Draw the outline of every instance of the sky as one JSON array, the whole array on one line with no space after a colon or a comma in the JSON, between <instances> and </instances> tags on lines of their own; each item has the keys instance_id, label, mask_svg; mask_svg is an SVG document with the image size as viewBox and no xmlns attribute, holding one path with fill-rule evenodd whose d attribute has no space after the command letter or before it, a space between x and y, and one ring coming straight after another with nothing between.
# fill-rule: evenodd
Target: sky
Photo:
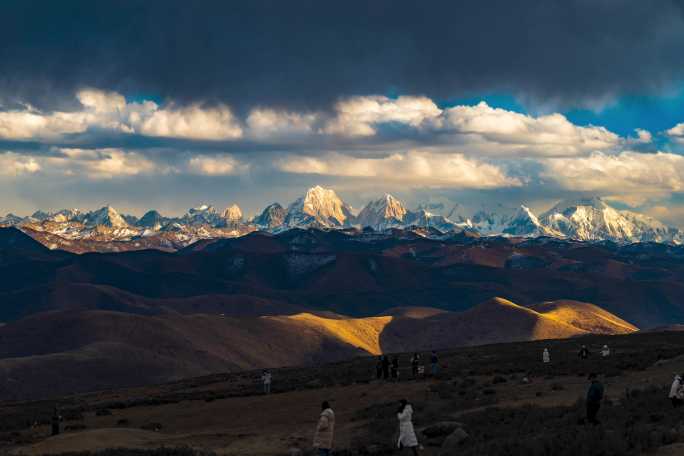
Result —
<instances>
[{"instance_id":1,"label":"sky","mask_svg":"<svg viewBox=\"0 0 684 456\"><path fill-rule=\"evenodd\" d=\"M620 207L639 211L684 228L684 22L684 0L649 2L626 0L548 0L455 2L386 0L330 2L310 1L206 1L195 3L174 0L62 1L7 0L0 3L0 215L75 207L92 210L108 203L122 212L140 215L152 207L170 216L206 202L222 209L237 202L246 214L254 214L273 201L286 205L317 183L332 188L356 209L389 191L413 207L425 202L457 203L467 208L526 205L541 212L562 199L597 195Z\"/></svg>"}]
</instances>

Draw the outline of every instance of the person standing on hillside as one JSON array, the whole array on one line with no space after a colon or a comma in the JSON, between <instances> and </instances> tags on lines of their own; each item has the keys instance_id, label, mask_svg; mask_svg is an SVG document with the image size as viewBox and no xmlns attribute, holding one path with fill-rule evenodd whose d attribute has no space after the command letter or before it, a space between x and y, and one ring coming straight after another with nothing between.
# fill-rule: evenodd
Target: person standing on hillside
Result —
<instances>
[{"instance_id":1,"label":"person standing on hillside","mask_svg":"<svg viewBox=\"0 0 684 456\"><path fill-rule=\"evenodd\" d=\"M321 403L321 412L314 436L313 447L318 449L318 456L330 456L332 452L335 422L335 415L327 400Z\"/></svg>"},{"instance_id":2,"label":"person standing on hillside","mask_svg":"<svg viewBox=\"0 0 684 456\"><path fill-rule=\"evenodd\" d=\"M420 362L420 356L418 353L414 353L410 361L411 362L412 376L415 380L418 376L418 369Z\"/></svg>"},{"instance_id":3,"label":"person standing on hillside","mask_svg":"<svg viewBox=\"0 0 684 456\"><path fill-rule=\"evenodd\" d=\"M578 356L582 359L587 359L589 356L589 351L586 345L582 345L582 346L578 354Z\"/></svg>"},{"instance_id":4,"label":"person standing on hillside","mask_svg":"<svg viewBox=\"0 0 684 456\"><path fill-rule=\"evenodd\" d=\"M681 406L684 401L684 386L682 383L682 376L678 375L675 375L669 394L670 399L674 408Z\"/></svg>"},{"instance_id":5,"label":"person standing on hillside","mask_svg":"<svg viewBox=\"0 0 684 456\"><path fill-rule=\"evenodd\" d=\"M608 346L606 345L604 345L602 349L601 354L603 358L606 358L610 356L610 350Z\"/></svg>"},{"instance_id":6,"label":"person standing on hillside","mask_svg":"<svg viewBox=\"0 0 684 456\"><path fill-rule=\"evenodd\" d=\"M437 354L435 350L432 350L431 355L431 372L432 376L436 376L438 372L439 367L438 362L438 358Z\"/></svg>"},{"instance_id":7,"label":"person standing on hillside","mask_svg":"<svg viewBox=\"0 0 684 456\"><path fill-rule=\"evenodd\" d=\"M382 378L383 366L383 361L382 356L379 356L377 360L376 367L376 379L379 380Z\"/></svg>"},{"instance_id":8,"label":"person standing on hillside","mask_svg":"<svg viewBox=\"0 0 684 456\"><path fill-rule=\"evenodd\" d=\"M387 356L386 355L382 355L382 367L383 379L388 381L389 377L389 360Z\"/></svg>"},{"instance_id":9,"label":"person standing on hillside","mask_svg":"<svg viewBox=\"0 0 684 456\"><path fill-rule=\"evenodd\" d=\"M587 421L590 423L595 425L600 424L597 419L597 415L600 408L604 393L604 388L602 384L598 379L596 373L589 374L589 380L591 383L587 393L586 403Z\"/></svg>"},{"instance_id":10,"label":"person standing on hillside","mask_svg":"<svg viewBox=\"0 0 684 456\"><path fill-rule=\"evenodd\" d=\"M271 393L271 389L272 375L269 371L265 369L262 374L262 379L264 391L264 395L265 393L267 395Z\"/></svg>"},{"instance_id":11,"label":"person standing on hillside","mask_svg":"<svg viewBox=\"0 0 684 456\"><path fill-rule=\"evenodd\" d=\"M62 416L60 415L59 408L55 405L53 412L53 414L51 420L51 435L54 436L59 435L61 430L61 426Z\"/></svg>"},{"instance_id":12,"label":"person standing on hillside","mask_svg":"<svg viewBox=\"0 0 684 456\"><path fill-rule=\"evenodd\" d=\"M546 364L550 363L550 354L548 348L544 348L542 356L543 363Z\"/></svg>"},{"instance_id":13,"label":"person standing on hillside","mask_svg":"<svg viewBox=\"0 0 684 456\"><path fill-rule=\"evenodd\" d=\"M419 448L412 421L413 408L406 399L401 399L397 415L399 422L399 437L397 445L399 449L410 448L414 455L418 455L418 448Z\"/></svg>"},{"instance_id":14,"label":"person standing on hillside","mask_svg":"<svg viewBox=\"0 0 684 456\"><path fill-rule=\"evenodd\" d=\"M398 381L399 373L399 363L398 356L394 355L392 360L391 367L391 376L394 381Z\"/></svg>"}]
</instances>

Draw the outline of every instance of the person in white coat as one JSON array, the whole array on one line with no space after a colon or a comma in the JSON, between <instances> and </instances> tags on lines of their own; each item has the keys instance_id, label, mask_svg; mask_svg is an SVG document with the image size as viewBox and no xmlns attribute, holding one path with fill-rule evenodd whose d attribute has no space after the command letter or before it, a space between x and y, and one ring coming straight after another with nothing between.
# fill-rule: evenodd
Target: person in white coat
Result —
<instances>
[{"instance_id":1,"label":"person in white coat","mask_svg":"<svg viewBox=\"0 0 684 456\"><path fill-rule=\"evenodd\" d=\"M546 364L550 363L550 354L548 348L546 348L543 350L542 359L544 364Z\"/></svg>"},{"instance_id":2,"label":"person in white coat","mask_svg":"<svg viewBox=\"0 0 684 456\"><path fill-rule=\"evenodd\" d=\"M610 356L610 350L608 346L606 345L604 345L601 351L601 353L602 357L606 358Z\"/></svg>"},{"instance_id":3,"label":"person in white coat","mask_svg":"<svg viewBox=\"0 0 684 456\"><path fill-rule=\"evenodd\" d=\"M400 406L397 415L399 422L399 431L398 448L410 448L414 455L418 455L418 451L419 445L415 433L412 421L413 409L406 399L402 399L400 402Z\"/></svg>"},{"instance_id":4,"label":"person in white coat","mask_svg":"<svg viewBox=\"0 0 684 456\"><path fill-rule=\"evenodd\" d=\"M262 374L262 379L264 394L270 394L271 392L272 375L269 370L264 370Z\"/></svg>"},{"instance_id":5,"label":"person in white coat","mask_svg":"<svg viewBox=\"0 0 684 456\"><path fill-rule=\"evenodd\" d=\"M674 408L681 406L684 401L684 386L682 383L682 376L678 375L675 375L668 397L671 399L672 404Z\"/></svg>"}]
</instances>

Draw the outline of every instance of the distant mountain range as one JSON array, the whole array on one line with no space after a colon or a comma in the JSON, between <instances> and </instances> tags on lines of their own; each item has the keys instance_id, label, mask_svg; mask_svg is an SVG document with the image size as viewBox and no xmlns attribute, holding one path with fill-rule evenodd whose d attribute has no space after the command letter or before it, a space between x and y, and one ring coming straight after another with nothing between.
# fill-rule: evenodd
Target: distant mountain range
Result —
<instances>
[{"instance_id":1,"label":"distant mountain range","mask_svg":"<svg viewBox=\"0 0 684 456\"><path fill-rule=\"evenodd\" d=\"M611 241L619 243L653 242L679 244L684 243L684 232L647 216L630 211L616 209L598 197L562 201L546 212L538 215L525 205L515 208L500 206L482 209L469 216L458 204L450 209L441 204L435 205L424 204L410 211L400 200L389 194L370 202L358 214L331 189L316 186L285 208L278 203L270 204L257 216L245 221L241 208L235 203L222 212L207 204L190 209L181 217L166 217L155 210L150 210L141 217L120 214L110 205L90 212L68 209L52 212L38 211L26 218L11 214L0 218L0 225L18 227L48 247L69 250L74 252L136 250L150 248L174 251L203 239L238 237L257 230L276 233L295 228L346 229L372 230L382 232L399 228L421 228L425 236L436 237L465 232L471 235L533 237L545 236L587 241Z\"/></svg>"}]
</instances>

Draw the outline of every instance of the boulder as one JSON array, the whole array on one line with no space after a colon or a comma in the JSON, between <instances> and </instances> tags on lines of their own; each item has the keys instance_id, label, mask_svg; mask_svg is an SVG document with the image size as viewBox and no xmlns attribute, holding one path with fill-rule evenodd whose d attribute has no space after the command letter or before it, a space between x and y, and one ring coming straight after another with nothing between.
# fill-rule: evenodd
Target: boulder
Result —
<instances>
[{"instance_id":1,"label":"boulder","mask_svg":"<svg viewBox=\"0 0 684 456\"><path fill-rule=\"evenodd\" d=\"M458 428L462 427L461 423L453 421L444 421L433 424L427 427L422 430L422 434L426 437L430 438L444 436L448 436Z\"/></svg>"},{"instance_id":2,"label":"boulder","mask_svg":"<svg viewBox=\"0 0 684 456\"><path fill-rule=\"evenodd\" d=\"M451 456L455 454L459 448L465 441L469 437L467 433L461 428L457 428L446 438L442 445L440 452L440 456Z\"/></svg>"}]
</instances>

